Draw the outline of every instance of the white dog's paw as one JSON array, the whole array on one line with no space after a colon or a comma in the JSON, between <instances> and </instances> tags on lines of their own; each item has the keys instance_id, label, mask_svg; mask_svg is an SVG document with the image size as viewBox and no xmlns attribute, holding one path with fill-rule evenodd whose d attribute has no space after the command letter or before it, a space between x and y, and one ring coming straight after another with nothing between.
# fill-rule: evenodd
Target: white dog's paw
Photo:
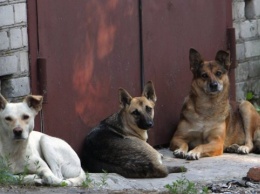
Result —
<instances>
[{"instance_id":1,"label":"white dog's paw","mask_svg":"<svg viewBox=\"0 0 260 194\"><path fill-rule=\"evenodd\" d=\"M249 154L250 151L248 146L242 145L244 146L239 146L238 150L236 151L240 154Z\"/></svg>"},{"instance_id":2,"label":"white dog's paw","mask_svg":"<svg viewBox=\"0 0 260 194\"><path fill-rule=\"evenodd\" d=\"M189 151L186 156L186 159L189 160L198 160L200 157L200 152L197 152Z\"/></svg>"},{"instance_id":3,"label":"white dog's paw","mask_svg":"<svg viewBox=\"0 0 260 194\"><path fill-rule=\"evenodd\" d=\"M186 158L187 152L180 149L176 149L178 150L173 151L173 155L178 158L182 158L182 159Z\"/></svg>"},{"instance_id":4,"label":"white dog's paw","mask_svg":"<svg viewBox=\"0 0 260 194\"><path fill-rule=\"evenodd\" d=\"M63 180L60 179L56 177L52 176L44 176L43 179L43 184L49 185L60 186Z\"/></svg>"}]
</instances>

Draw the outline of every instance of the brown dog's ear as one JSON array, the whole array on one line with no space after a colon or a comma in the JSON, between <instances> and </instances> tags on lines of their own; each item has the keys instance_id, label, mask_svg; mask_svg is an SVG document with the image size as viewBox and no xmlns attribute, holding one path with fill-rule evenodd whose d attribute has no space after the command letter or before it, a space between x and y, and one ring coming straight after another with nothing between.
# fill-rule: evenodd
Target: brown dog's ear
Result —
<instances>
[{"instance_id":1,"label":"brown dog's ear","mask_svg":"<svg viewBox=\"0 0 260 194\"><path fill-rule=\"evenodd\" d=\"M224 66L225 69L229 70L230 64L230 56L228 52L221 50L219 50L216 55L215 60Z\"/></svg>"},{"instance_id":2,"label":"brown dog's ear","mask_svg":"<svg viewBox=\"0 0 260 194\"><path fill-rule=\"evenodd\" d=\"M156 96L154 87L152 81L148 81L144 87L144 89L142 95L143 97L144 95L147 99L152 101L155 102L157 101L157 97Z\"/></svg>"},{"instance_id":3,"label":"brown dog's ear","mask_svg":"<svg viewBox=\"0 0 260 194\"><path fill-rule=\"evenodd\" d=\"M0 94L0 109L4 109L7 103L8 103L6 99Z\"/></svg>"},{"instance_id":4,"label":"brown dog's ear","mask_svg":"<svg viewBox=\"0 0 260 194\"><path fill-rule=\"evenodd\" d=\"M203 61L203 60L199 52L192 48L190 48L189 55L190 66L190 70L194 73L198 69L200 65Z\"/></svg>"},{"instance_id":5,"label":"brown dog's ear","mask_svg":"<svg viewBox=\"0 0 260 194\"><path fill-rule=\"evenodd\" d=\"M121 88L119 90L119 101L122 108L126 106L127 105L129 105L132 99L131 95L125 90L125 89Z\"/></svg>"},{"instance_id":6,"label":"brown dog's ear","mask_svg":"<svg viewBox=\"0 0 260 194\"><path fill-rule=\"evenodd\" d=\"M29 95L27 96L26 96L24 100L30 108L33 108L37 111L35 112L39 112L42 108L43 97L39 95Z\"/></svg>"}]
</instances>

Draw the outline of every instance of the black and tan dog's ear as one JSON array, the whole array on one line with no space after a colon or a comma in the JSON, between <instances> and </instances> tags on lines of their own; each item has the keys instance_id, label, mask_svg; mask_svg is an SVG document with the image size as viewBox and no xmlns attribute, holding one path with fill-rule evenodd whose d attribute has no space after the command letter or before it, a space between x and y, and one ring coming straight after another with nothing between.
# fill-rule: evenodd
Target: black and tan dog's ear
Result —
<instances>
[{"instance_id":1,"label":"black and tan dog's ear","mask_svg":"<svg viewBox=\"0 0 260 194\"><path fill-rule=\"evenodd\" d=\"M126 106L127 105L129 105L132 99L131 95L125 90L125 89L121 88L119 90L119 101L122 108Z\"/></svg>"},{"instance_id":2,"label":"black and tan dog's ear","mask_svg":"<svg viewBox=\"0 0 260 194\"><path fill-rule=\"evenodd\" d=\"M6 99L0 94L0 109L4 109L7 103L8 103Z\"/></svg>"},{"instance_id":3,"label":"black and tan dog's ear","mask_svg":"<svg viewBox=\"0 0 260 194\"><path fill-rule=\"evenodd\" d=\"M216 55L215 60L218 62L222 65L223 65L225 69L229 70L230 64L230 56L228 52L221 50L219 50Z\"/></svg>"},{"instance_id":4,"label":"black and tan dog's ear","mask_svg":"<svg viewBox=\"0 0 260 194\"><path fill-rule=\"evenodd\" d=\"M196 71L200 66L200 65L203 61L202 57L199 52L192 48L190 48L189 55L190 66L190 70L193 72L197 72Z\"/></svg>"},{"instance_id":5,"label":"black and tan dog's ear","mask_svg":"<svg viewBox=\"0 0 260 194\"><path fill-rule=\"evenodd\" d=\"M147 99L152 101L155 102L157 101L157 99L153 83L151 82L153 81L149 81L145 84L144 89L142 95L143 97L144 95Z\"/></svg>"},{"instance_id":6,"label":"black and tan dog's ear","mask_svg":"<svg viewBox=\"0 0 260 194\"><path fill-rule=\"evenodd\" d=\"M27 96L26 96L24 100L30 108L32 108L36 110L36 112L39 112L42 108L43 96L37 95L29 95Z\"/></svg>"}]
</instances>

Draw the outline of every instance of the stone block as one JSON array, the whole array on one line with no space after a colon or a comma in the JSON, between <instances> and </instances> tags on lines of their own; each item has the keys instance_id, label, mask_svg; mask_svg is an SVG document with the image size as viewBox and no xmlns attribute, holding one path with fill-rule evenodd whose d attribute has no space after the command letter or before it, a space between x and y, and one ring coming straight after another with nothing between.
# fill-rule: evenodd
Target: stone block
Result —
<instances>
[{"instance_id":1,"label":"stone block","mask_svg":"<svg viewBox=\"0 0 260 194\"><path fill-rule=\"evenodd\" d=\"M255 40L247 41L245 43L245 56L246 58L260 56L260 38L259 40Z\"/></svg>"},{"instance_id":2,"label":"stone block","mask_svg":"<svg viewBox=\"0 0 260 194\"><path fill-rule=\"evenodd\" d=\"M9 39L7 31L3 31L1 32L0 33L0 50L7 50L9 47Z\"/></svg>"},{"instance_id":3,"label":"stone block","mask_svg":"<svg viewBox=\"0 0 260 194\"><path fill-rule=\"evenodd\" d=\"M0 25L1 27L6 25L10 25L14 24L14 20L13 7L12 5L7 5L3 6L0 6Z\"/></svg>"},{"instance_id":4,"label":"stone block","mask_svg":"<svg viewBox=\"0 0 260 194\"><path fill-rule=\"evenodd\" d=\"M236 101L245 100L246 98L246 94L248 90L247 89L247 83L245 82L239 82L241 83L236 83Z\"/></svg>"},{"instance_id":5,"label":"stone block","mask_svg":"<svg viewBox=\"0 0 260 194\"><path fill-rule=\"evenodd\" d=\"M254 61L250 61L249 64L249 77L252 78L257 78L257 76L260 80L260 60L256 60Z\"/></svg>"},{"instance_id":6,"label":"stone block","mask_svg":"<svg viewBox=\"0 0 260 194\"><path fill-rule=\"evenodd\" d=\"M14 4L15 16L15 23L18 23L27 22L26 7L26 3L17 3L19 4Z\"/></svg>"},{"instance_id":7,"label":"stone block","mask_svg":"<svg viewBox=\"0 0 260 194\"><path fill-rule=\"evenodd\" d=\"M16 78L4 80L1 81L1 91L3 95L9 98L12 98L24 96L29 94L30 92L30 87L29 77L22 77L20 78Z\"/></svg>"},{"instance_id":8,"label":"stone block","mask_svg":"<svg viewBox=\"0 0 260 194\"><path fill-rule=\"evenodd\" d=\"M235 70L235 81L238 82L246 81L248 79L249 73L249 63L247 62L243 63L238 64L237 68Z\"/></svg>"},{"instance_id":9,"label":"stone block","mask_svg":"<svg viewBox=\"0 0 260 194\"><path fill-rule=\"evenodd\" d=\"M245 47L244 43L239 43L237 44L236 45L236 53L237 51L236 56L237 56L237 60L241 60L245 59Z\"/></svg>"},{"instance_id":10,"label":"stone block","mask_svg":"<svg viewBox=\"0 0 260 194\"><path fill-rule=\"evenodd\" d=\"M23 47L22 38L22 32L20 28L12 28L14 29L10 29L10 35L11 45L11 49L14 49Z\"/></svg>"},{"instance_id":11,"label":"stone block","mask_svg":"<svg viewBox=\"0 0 260 194\"><path fill-rule=\"evenodd\" d=\"M28 52L20 52L19 55L19 64L20 72L29 72L29 63L28 56Z\"/></svg>"},{"instance_id":12,"label":"stone block","mask_svg":"<svg viewBox=\"0 0 260 194\"><path fill-rule=\"evenodd\" d=\"M23 46L28 46L28 36L27 27L23 27L25 28L22 28L22 38Z\"/></svg>"},{"instance_id":13,"label":"stone block","mask_svg":"<svg viewBox=\"0 0 260 194\"><path fill-rule=\"evenodd\" d=\"M18 60L16 56L3 56L5 57L0 57L0 76L2 76L16 73L18 70L17 66L18 62Z\"/></svg>"},{"instance_id":14,"label":"stone block","mask_svg":"<svg viewBox=\"0 0 260 194\"><path fill-rule=\"evenodd\" d=\"M249 0L245 1L245 17L248 19L254 19L260 16L260 1L258 0Z\"/></svg>"},{"instance_id":15,"label":"stone block","mask_svg":"<svg viewBox=\"0 0 260 194\"><path fill-rule=\"evenodd\" d=\"M251 37L256 37L258 33L257 20L253 20L249 21L247 20L243 22L240 25L240 36L242 39L253 38Z\"/></svg>"},{"instance_id":16,"label":"stone block","mask_svg":"<svg viewBox=\"0 0 260 194\"><path fill-rule=\"evenodd\" d=\"M245 18L245 10L244 12L245 8L245 2L239 2L235 1L237 2L233 2L232 7L232 16L234 20L237 20Z\"/></svg>"}]
</instances>

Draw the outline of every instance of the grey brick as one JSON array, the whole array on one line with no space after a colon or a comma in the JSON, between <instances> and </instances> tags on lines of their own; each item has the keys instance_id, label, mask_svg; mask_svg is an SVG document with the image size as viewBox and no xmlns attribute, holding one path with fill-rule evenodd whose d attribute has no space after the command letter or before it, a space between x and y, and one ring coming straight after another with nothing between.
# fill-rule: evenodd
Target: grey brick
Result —
<instances>
[{"instance_id":1,"label":"grey brick","mask_svg":"<svg viewBox=\"0 0 260 194\"><path fill-rule=\"evenodd\" d=\"M0 50L7 50L9 47L9 39L7 31L3 31L1 32L0 33Z\"/></svg>"},{"instance_id":2,"label":"grey brick","mask_svg":"<svg viewBox=\"0 0 260 194\"><path fill-rule=\"evenodd\" d=\"M30 89L29 84L30 86L29 77L23 77L21 78L17 78L5 80L2 80L1 87L1 91L4 96L12 98L28 95L30 93Z\"/></svg>"},{"instance_id":3,"label":"grey brick","mask_svg":"<svg viewBox=\"0 0 260 194\"><path fill-rule=\"evenodd\" d=\"M0 57L0 76L12 74L16 73L18 70L17 66L18 62L18 60L16 56L7 56L3 57Z\"/></svg>"},{"instance_id":4,"label":"grey brick","mask_svg":"<svg viewBox=\"0 0 260 194\"><path fill-rule=\"evenodd\" d=\"M245 81L248 79L249 73L249 63L247 62L243 63L238 64L238 66L235 70L235 78L236 82L240 82Z\"/></svg>"},{"instance_id":5,"label":"grey brick","mask_svg":"<svg viewBox=\"0 0 260 194\"><path fill-rule=\"evenodd\" d=\"M15 15L15 23L27 22L26 7L26 3L18 3L20 4L16 4L14 5Z\"/></svg>"},{"instance_id":6,"label":"grey brick","mask_svg":"<svg viewBox=\"0 0 260 194\"><path fill-rule=\"evenodd\" d=\"M246 4L245 9L245 17L248 19L254 19L259 16L260 16L260 1L258 0L247 0L245 6Z\"/></svg>"},{"instance_id":7,"label":"grey brick","mask_svg":"<svg viewBox=\"0 0 260 194\"><path fill-rule=\"evenodd\" d=\"M258 56L260 55L260 39L258 40L254 40L245 42L245 56L246 58Z\"/></svg>"},{"instance_id":8,"label":"grey brick","mask_svg":"<svg viewBox=\"0 0 260 194\"><path fill-rule=\"evenodd\" d=\"M250 61L249 66L249 76L250 78L254 78L259 77L260 80L260 60L255 60L257 61Z\"/></svg>"},{"instance_id":9,"label":"grey brick","mask_svg":"<svg viewBox=\"0 0 260 194\"><path fill-rule=\"evenodd\" d=\"M10 30L10 34L11 46L12 49L19 48L23 47L22 40L22 32L20 28L14 28Z\"/></svg>"},{"instance_id":10,"label":"grey brick","mask_svg":"<svg viewBox=\"0 0 260 194\"><path fill-rule=\"evenodd\" d=\"M23 46L28 46L28 36L27 27L23 27L25 28L22 28L22 38L23 42L22 40L23 44L22 42Z\"/></svg>"},{"instance_id":11,"label":"grey brick","mask_svg":"<svg viewBox=\"0 0 260 194\"><path fill-rule=\"evenodd\" d=\"M239 2L235 1L237 2L233 2L232 7L232 16L234 20L241 19L245 18L245 11L244 13L245 7L245 2Z\"/></svg>"},{"instance_id":12,"label":"grey brick","mask_svg":"<svg viewBox=\"0 0 260 194\"><path fill-rule=\"evenodd\" d=\"M241 60L245 59L245 47L244 43L239 43L241 44L236 44L237 59L237 60Z\"/></svg>"},{"instance_id":13,"label":"grey brick","mask_svg":"<svg viewBox=\"0 0 260 194\"><path fill-rule=\"evenodd\" d=\"M13 7L12 5L7 5L3 6L0 6L0 26L10 25L14 24L14 20Z\"/></svg>"},{"instance_id":14,"label":"grey brick","mask_svg":"<svg viewBox=\"0 0 260 194\"><path fill-rule=\"evenodd\" d=\"M256 31L258 30L257 25L257 20L253 20L249 21L247 20L243 22L242 21L240 28L240 35L242 39L250 38L252 37L256 37L258 32Z\"/></svg>"},{"instance_id":15,"label":"grey brick","mask_svg":"<svg viewBox=\"0 0 260 194\"><path fill-rule=\"evenodd\" d=\"M20 58L19 56L20 61L19 62L20 72L29 72L29 63L28 56L28 52L20 52L19 54Z\"/></svg>"},{"instance_id":16,"label":"grey brick","mask_svg":"<svg viewBox=\"0 0 260 194\"><path fill-rule=\"evenodd\" d=\"M236 101L245 100L246 98L246 94L245 89L246 91L247 86L246 82L242 82L240 83L236 83Z\"/></svg>"}]
</instances>

